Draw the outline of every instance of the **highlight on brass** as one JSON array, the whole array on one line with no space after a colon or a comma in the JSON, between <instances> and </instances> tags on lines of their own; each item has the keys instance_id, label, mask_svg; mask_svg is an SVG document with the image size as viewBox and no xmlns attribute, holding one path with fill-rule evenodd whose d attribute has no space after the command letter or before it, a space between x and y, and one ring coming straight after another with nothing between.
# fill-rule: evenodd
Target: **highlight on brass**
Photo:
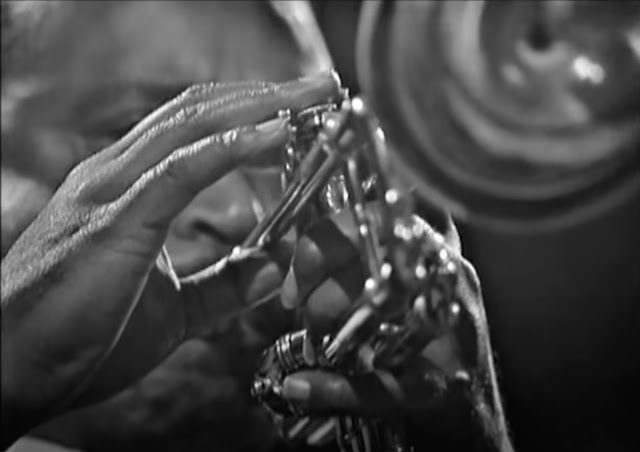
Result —
<instances>
[{"instance_id":1,"label":"highlight on brass","mask_svg":"<svg viewBox=\"0 0 640 452\"><path fill-rule=\"evenodd\" d=\"M304 221L348 208L353 215L360 241L360 248L368 273L360 299L355 302L335 334L325 337L319 350L317 366L349 373L368 372L375 366L396 366L421 351L432 340L454 326L459 309L455 297L458 267L447 251L440 236L428 235L425 225L414 217L411 195L406 187L393 184L398 178L392 174L387 147L376 121L361 98L349 98L346 91L340 104L312 108L291 118L294 138L286 150L283 172L285 185L283 199L263 220L236 253L243 254L242 250L260 248L281 237L292 227L304 230ZM303 415L281 397L283 380L288 374L307 367L303 354L305 330L285 334L265 352L252 388L252 394L272 412L281 425L289 427L282 435L292 441L315 434L326 422L311 422L302 429L293 421ZM410 451L410 445L404 443L401 424L391 426L384 422L347 417L338 419L334 431L343 452ZM382 218L377 223L365 204L366 200L377 200L382 208ZM426 304L429 315L424 319L414 308L416 303ZM363 359L362 349L369 349L368 359Z\"/></svg>"}]
</instances>

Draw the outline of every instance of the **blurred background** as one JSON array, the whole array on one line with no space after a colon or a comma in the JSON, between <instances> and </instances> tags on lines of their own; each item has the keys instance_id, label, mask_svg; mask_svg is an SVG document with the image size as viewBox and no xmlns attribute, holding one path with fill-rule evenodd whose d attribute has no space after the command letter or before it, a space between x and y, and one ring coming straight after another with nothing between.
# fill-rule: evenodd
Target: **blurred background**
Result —
<instances>
[{"instance_id":1,"label":"blurred background","mask_svg":"<svg viewBox=\"0 0 640 452\"><path fill-rule=\"evenodd\" d=\"M594 452L629 452L638 450L640 353L640 194L635 190L596 215L544 229L521 227L507 231L467 218L459 222L464 254L475 266L481 279L506 412L517 452L567 451ZM248 401L229 398L222 406L234 412L227 421L211 413L209 402L219 410L219 395L205 388L225 381L238 392L240 386L215 369L234 367L213 340L185 345L186 352L173 358L176 367L149 377L158 384L137 388L92 417L88 415L82 423L69 417L42 429L39 435L82 450L227 450L256 450L274 443L262 418L248 426L241 423L252 410ZM145 38L176 49L182 59L179 65L192 71L180 81L291 78L313 69L313 63L304 62L299 48L291 45L289 32L263 2L211 2L207 17L196 3L147 7L141 2L98 26L105 16L94 6L83 22L73 19L75 36L95 36L90 27L103 27L100 39L96 37L84 51L90 55L107 39L119 43L107 55L119 52L132 58L120 60L121 68L141 68L148 63L151 70L162 73L168 69L151 65L151 58L135 60L134 43L145 49ZM9 209L17 200L31 197L36 211L46 200L59 181L48 168L24 170L26 155L25 137L10 131L4 116L10 81L24 80L33 68L24 62L14 65L11 74L3 75L3 182L3 252L13 233L8 215L32 216ZM361 89L356 71L356 37L362 1L326 0L310 2L342 81L356 94ZM54 52L36 68L44 74L57 64L71 74L83 73L88 79L97 75L86 72L91 66L83 55L72 64L59 62ZM61 152L49 157L62 175L75 158ZM176 17L201 34L192 41L180 26L167 27L168 17ZM246 428L261 432L253 441L234 442ZM253 340L247 347L255 354L269 339L266 333L263 340ZM23 442L11 452L39 450L36 443ZM154 21L166 23L163 31L148 35ZM177 378L183 365L189 366L189 380ZM45 100L30 107L40 118ZM160 395L168 388L182 404ZM633 164L638 165L639 144L635 141ZM218 64L208 65L197 58L207 56ZM169 90L148 105L156 104L169 95ZM153 399L156 413L142 399ZM637 94L639 79L631 79ZM64 14L49 18L66 21ZM68 40L57 49L68 49ZM8 39L3 30L3 49ZM244 375L246 368L232 370ZM202 202L219 202L204 197Z\"/></svg>"}]
</instances>

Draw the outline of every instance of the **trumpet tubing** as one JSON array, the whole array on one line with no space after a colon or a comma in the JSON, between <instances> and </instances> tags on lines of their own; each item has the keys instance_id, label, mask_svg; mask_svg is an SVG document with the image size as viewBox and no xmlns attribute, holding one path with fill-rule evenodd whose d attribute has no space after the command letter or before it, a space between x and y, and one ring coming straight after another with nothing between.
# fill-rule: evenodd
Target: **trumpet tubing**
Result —
<instances>
[{"instance_id":1,"label":"trumpet tubing","mask_svg":"<svg viewBox=\"0 0 640 452\"><path fill-rule=\"evenodd\" d=\"M326 336L316 354L319 358L314 366L348 374L371 372L374 368L395 366L422 350L429 342L455 325L459 308L455 296L457 265L444 247L444 241L428 234L423 223L414 217L412 197L406 187L400 186L388 162L384 136L362 99L349 97L346 91L339 103L314 107L290 118L294 140L287 146L283 168L283 196L279 204L256 228L243 245L247 248L267 246L293 228L301 232L316 218L346 209L351 211L357 228L361 253L368 276L359 299L355 301L336 332ZM311 367L302 356L307 331L301 330L284 335L265 351L252 388L252 395L265 405L283 428L282 435L289 439L299 438L303 430L308 437L327 425L305 421L305 428L286 420L298 420L307 415L282 397L284 379L294 371ZM411 450L399 421L387 419L364 419L350 416L336 418L333 434L343 452L403 452ZM373 198L381 209L381 221L377 221L367 202ZM362 349L372 350L373 361L363 359ZM416 302L427 306L426 316L415 309Z\"/></svg>"}]
</instances>

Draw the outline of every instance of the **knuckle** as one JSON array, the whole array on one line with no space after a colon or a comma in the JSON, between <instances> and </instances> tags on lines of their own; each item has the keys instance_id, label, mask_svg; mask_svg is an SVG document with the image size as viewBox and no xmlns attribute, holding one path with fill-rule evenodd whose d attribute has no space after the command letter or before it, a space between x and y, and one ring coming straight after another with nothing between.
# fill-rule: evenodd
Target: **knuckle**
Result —
<instances>
[{"instance_id":1,"label":"knuckle","mask_svg":"<svg viewBox=\"0 0 640 452\"><path fill-rule=\"evenodd\" d=\"M63 185L76 184L86 179L87 174L89 169L86 161L82 161L71 169L66 178Z\"/></svg>"},{"instance_id":2,"label":"knuckle","mask_svg":"<svg viewBox=\"0 0 640 452\"><path fill-rule=\"evenodd\" d=\"M180 108L168 121L172 123L172 125L176 125L181 124L187 121L194 116L194 105L187 105Z\"/></svg>"},{"instance_id":3,"label":"knuckle","mask_svg":"<svg viewBox=\"0 0 640 452\"><path fill-rule=\"evenodd\" d=\"M220 84L221 83L215 82L210 82L208 83L201 83L195 84L190 86L181 93L178 97L179 100L185 101L202 96L204 94L210 93L214 93Z\"/></svg>"},{"instance_id":4,"label":"knuckle","mask_svg":"<svg viewBox=\"0 0 640 452\"><path fill-rule=\"evenodd\" d=\"M181 100L187 100L200 94L204 91L204 85L202 84L196 84L190 86L181 93L177 98Z\"/></svg>"},{"instance_id":5,"label":"knuckle","mask_svg":"<svg viewBox=\"0 0 640 452\"><path fill-rule=\"evenodd\" d=\"M86 160L75 166L69 173L59 190L64 196L74 198L78 201L87 201L92 199L99 189L101 177L97 177L99 172L91 162Z\"/></svg>"},{"instance_id":6,"label":"knuckle","mask_svg":"<svg viewBox=\"0 0 640 452\"><path fill-rule=\"evenodd\" d=\"M270 94L274 94L279 88L279 84L273 82L258 81L252 82L248 85L249 91L255 90L257 92L269 95Z\"/></svg>"},{"instance_id":7,"label":"knuckle","mask_svg":"<svg viewBox=\"0 0 640 452\"><path fill-rule=\"evenodd\" d=\"M206 109L207 105L202 103L196 103L194 104L186 105L182 107L177 111L173 117L168 120L171 124L172 127L189 122L201 116Z\"/></svg>"},{"instance_id":8,"label":"knuckle","mask_svg":"<svg viewBox=\"0 0 640 452\"><path fill-rule=\"evenodd\" d=\"M220 144L226 147L231 147L239 141L240 134L240 130L238 128L234 128L226 131L218 135L217 134L219 144Z\"/></svg>"},{"instance_id":9,"label":"knuckle","mask_svg":"<svg viewBox=\"0 0 640 452\"><path fill-rule=\"evenodd\" d=\"M262 85L256 87L256 91L261 94L265 96L280 96L283 92L282 85L273 83Z\"/></svg>"},{"instance_id":10,"label":"knuckle","mask_svg":"<svg viewBox=\"0 0 640 452\"><path fill-rule=\"evenodd\" d=\"M236 128L225 131L220 134L215 135L216 146L220 152L225 153L226 160L229 160L233 164L239 163L240 159L240 153L237 148L241 140L241 136L240 129Z\"/></svg>"},{"instance_id":11,"label":"knuckle","mask_svg":"<svg viewBox=\"0 0 640 452\"><path fill-rule=\"evenodd\" d=\"M324 257L319 247L313 240L304 235L298 242L293 261L293 266L296 277L300 283L311 282L323 277L325 272L324 265Z\"/></svg>"},{"instance_id":12,"label":"knuckle","mask_svg":"<svg viewBox=\"0 0 640 452\"><path fill-rule=\"evenodd\" d=\"M173 185L184 188L191 192L192 190L188 175L188 164L186 160L186 154L188 154L189 149L186 149L177 151L169 157L161 164L161 168L160 170L161 176L168 180Z\"/></svg>"},{"instance_id":13,"label":"knuckle","mask_svg":"<svg viewBox=\"0 0 640 452\"><path fill-rule=\"evenodd\" d=\"M156 139L168 131L170 131L176 124L174 118L170 118L160 122L160 123L155 124L148 129L137 139L135 143L126 150L122 155L129 155L136 154L142 148L146 147Z\"/></svg>"},{"instance_id":14,"label":"knuckle","mask_svg":"<svg viewBox=\"0 0 640 452\"><path fill-rule=\"evenodd\" d=\"M333 401L334 408L345 410L352 408L350 393L350 386L346 380L342 378L329 378L326 384L326 388L328 395L327 399Z\"/></svg>"}]
</instances>

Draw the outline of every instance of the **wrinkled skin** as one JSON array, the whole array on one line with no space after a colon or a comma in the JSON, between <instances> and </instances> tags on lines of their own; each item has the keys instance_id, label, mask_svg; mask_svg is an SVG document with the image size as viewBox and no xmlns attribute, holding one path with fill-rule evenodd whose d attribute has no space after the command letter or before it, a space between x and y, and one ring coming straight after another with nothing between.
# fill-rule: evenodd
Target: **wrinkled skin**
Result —
<instances>
[{"instance_id":1,"label":"wrinkled skin","mask_svg":"<svg viewBox=\"0 0 640 452\"><path fill-rule=\"evenodd\" d=\"M516 449L522 452L582 450L587 451L629 451L639 449L637 431L640 370L640 331L637 326L640 315L640 233L640 191L636 188L624 202L611 204L596 218L590 218L562 227L554 227L544 233L524 227L516 233L492 230L468 219L458 223L466 256L473 262L481 278L494 348L498 357L504 399ZM593 10L592 24L596 30L618 30L620 20L638 25L638 2L612 2L584 1L585 10ZM343 61L353 66L348 30L357 22L357 16L347 14L355 5L345 6L329 1L335 19L331 26L336 44L331 50L345 53ZM622 90L640 86L640 78L625 70L615 70L615 76L606 80L607 84L593 103L594 109L606 104ZM629 68L633 59L606 48L610 38L599 40L591 30L587 35L608 63L619 58ZM486 26L489 36L499 36L512 25L508 19ZM514 1L513 10L538 3ZM620 106L639 100L639 96L627 96ZM523 111L521 119L528 120L528 113ZM637 153L639 142L630 151ZM601 124L601 119L594 119L595 124Z\"/></svg>"},{"instance_id":2,"label":"wrinkled skin","mask_svg":"<svg viewBox=\"0 0 640 452\"><path fill-rule=\"evenodd\" d=\"M3 223L2 243L3 255L30 221L40 211L74 165L116 139L137 120L186 85L205 80L284 80L317 69L304 61L292 41L284 38L276 21L264 21L264 4L235 2L233 7L202 3L184 6L142 3L132 4L103 3L90 9L65 4L50 33L45 58L40 59L39 67L17 66L20 70L45 73L55 86L53 96L27 103L16 119L17 127L7 134L3 123L3 142L11 143L8 166L3 155L3 185L11 172L13 187L35 185L36 189L23 192L26 200L8 210L13 223ZM291 325L291 313L274 304L236 321L208 325L207 339L191 339L141 381L106 402L56 420L38 433L69 445L89 449L119 450L152 447L159 450L270 448L275 435L262 410L251 405L246 391L257 353ZM249 178L246 172L233 172L195 198L170 227L166 242L179 274L190 273L224 254L248 232L256 220L256 201L265 209L277 195L277 175L252 171ZM490 352L477 281L467 265L465 303L471 334L461 335L471 349L480 351L471 360L474 367L472 396L460 391L463 399L444 423L454 422L454 431L468 431L466 447L485 433L469 420L459 420L457 409L468 413L488 402L482 415L496 424L489 450L508 447L490 359ZM337 217L340 232L333 231L314 246L311 238L297 250L293 266L299 288L308 284L309 290L289 303L297 306L309 328L323 330L346 306L352 296L337 286L328 268L340 270L338 263L318 259L322 248L352 235L350 226ZM311 383L310 408L324 412L350 412L373 413L411 409L418 433L426 421L424 397L416 397L424 387L420 381L387 405L373 397L353 398L354 387L334 375L297 375L298 379ZM163 83L165 90L139 98L123 90L96 97L95 80L102 84L139 80ZM436 349L423 357L446 367L452 353ZM314 308L314 300L335 299L333 314ZM83 17L82 26L64 27L79 13ZM441 230L449 234L456 255L460 251L452 229ZM242 15L242 26L227 27L231 18ZM99 168L84 166L86 173L77 175L76 183ZM324 275L323 280L297 280L302 275ZM349 249L342 264L353 264L355 253ZM118 385L111 381L97 393L108 393ZM446 390L448 375L442 375L437 389ZM88 113L74 102L83 100L88 103ZM211 56L210 42L222 42ZM452 374L461 364L454 361L448 373ZM255 40L246 39L249 28L256 34ZM427 384L426 396L431 396L433 387ZM49 203L50 211L62 204ZM362 282L355 276L352 285ZM65 32L72 29L73 39Z\"/></svg>"},{"instance_id":3,"label":"wrinkled skin","mask_svg":"<svg viewBox=\"0 0 640 452\"><path fill-rule=\"evenodd\" d=\"M121 5L113 2L95 3L89 8L63 3L48 11L62 22L50 32L46 53L51 59L18 66L20 72L3 77L3 82L22 79L22 73L45 74L57 90L54 100L44 98L23 106L14 126L6 133L3 113L3 186L2 255L46 203L72 167L82 159L117 139L147 113L191 84L206 81L234 81L252 79L282 81L318 71L312 67L302 68L300 53L273 16L264 22L266 6L260 3L235 3L222 8L220 3L196 2L190 5L138 3ZM193 339L185 344L143 382L103 405L72 417L68 424L59 424L51 429L64 437L59 440L83 447L85 439L108 448L120 448L119 441L132 443L145 437L178 437L177 441L197 442L181 419L201 418L204 426L201 437L204 447L241 447L248 439L252 445L268 444L273 435L271 425L251 407L245 389L252 370L253 356L270 342L270 337L262 338L263 331L250 334L238 331L224 341L215 335L208 339ZM238 237L255 223L255 212L251 201L256 193L240 171L224 177L214 188L202 192L171 226L166 243L179 273L186 273L221 256ZM114 90L102 96L95 84L121 83L130 80L168 85L149 93ZM254 176L260 182L259 199L268 205L279 193L279 179L268 173ZM174 411L160 412L154 408L155 393L183 403ZM241 435L236 428L239 418L256 435ZM244 27L228 27L230 20L242 15ZM180 387L188 384L195 388L191 399ZM193 383L186 362L191 362L195 378ZM244 39L248 29L256 35L251 39ZM167 26L173 26L173 37L167 35ZM3 86L3 99L12 90ZM243 353L228 347L228 343L235 344ZM233 358L245 354L245 363ZM227 417L231 406L237 415ZM79 103L88 106L89 110L77 108ZM212 47L210 42L226 42ZM71 425L67 430L59 425Z\"/></svg>"}]
</instances>

